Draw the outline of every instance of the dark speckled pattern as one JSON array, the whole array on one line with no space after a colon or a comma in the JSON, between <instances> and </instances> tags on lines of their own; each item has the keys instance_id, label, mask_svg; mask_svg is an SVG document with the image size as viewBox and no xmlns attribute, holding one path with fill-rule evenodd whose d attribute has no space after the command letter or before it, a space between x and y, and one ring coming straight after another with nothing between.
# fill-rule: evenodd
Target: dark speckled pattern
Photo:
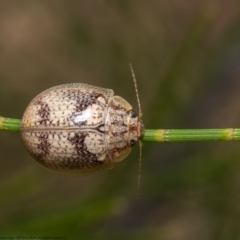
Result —
<instances>
[{"instance_id":1,"label":"dark speckled pattern","mask_svg":"<svg viewBox=\"0 0 240 240\"><path fill-rule=\"evenodd\" d=\"M86 84L76 83L56 86L43 92L33 99L27 108L23 116L21 128L21 135L24 143L30 155L41 164L46 167L55 171L67 173L86 173L102 169L111 168L114 162L120 161L128 155L131 150L129 143L129 137L138 140L141 134L136 129L139 122L137 118L131 118L129 111L132 107L123 99L114 95L112 90L91 86ZM131 134L128 129L132 129Z\"/></svg>"}]
</instances>

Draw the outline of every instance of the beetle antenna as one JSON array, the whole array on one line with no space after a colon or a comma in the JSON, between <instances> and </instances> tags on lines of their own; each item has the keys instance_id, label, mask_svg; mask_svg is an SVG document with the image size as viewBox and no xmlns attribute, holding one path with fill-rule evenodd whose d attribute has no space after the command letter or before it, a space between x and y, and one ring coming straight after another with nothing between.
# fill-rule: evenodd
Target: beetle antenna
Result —
<instances>
[{"instance_id":1,"label":"beetle antenna","mask_svg":"<svg viewBox=\"0 0 240 240\"><path fill-rule=\"evenodd\" d=\"M134 85L135 90L138 104L138 107L139 112L138 114L140 119L142 116L142 112L140 102L138 90L137 83L134 71L131 63L130 62L130 67L133 79Z\"/></svg>"},{"instance_id":2,"label":"beetle antenna","mask_svg":"<svg viewBox=\"0 0 240 240\"><path fill-rule=\"evenodd\" d=\"M138 175L138 180L137 193L136 197L138 197L139 196L141 180L141 176L142 160L142 148L143 144L141 140L139 139L139 158ZM138 117L141 118L142 116L142 112L141 108L139 95L138 90L137 83L134 71L131 63L130 62L130 67L133 79L134 86L136 94L138 105L138 112L139 110Z\"/></svg>"},{"instance_id":3,"label":"beetle antenna","mask_svg":"<svg viewBox=\"0 0 240 240\"><path fill-rule=\"evenodd\" d=\"M140 190L141 178L142 162L142 148L143 144L141 140L139 140L139 159L138 174L138 180L137 193L136 197L138 198Z\"/></svg>"}]
</instances>

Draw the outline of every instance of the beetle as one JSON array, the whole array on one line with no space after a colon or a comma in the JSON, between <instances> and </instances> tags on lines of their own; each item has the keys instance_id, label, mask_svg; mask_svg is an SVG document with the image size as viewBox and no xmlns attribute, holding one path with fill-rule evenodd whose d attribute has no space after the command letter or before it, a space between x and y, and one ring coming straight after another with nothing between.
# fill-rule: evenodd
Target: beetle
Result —
<instances>
[{"instance_id":1,"label":"beetle","mask_svg":"<svg viewBox=\"0 0 240 240\"><path fill-rule=\"evenodd\" d=\"M74 174L83 173L90 173L99 170L112 168L115 162L122 161L130 153L131 149L143 135L144 127L140 112L138 116L132 109L132 106L125 100L121 97L115 96L113 90L94 86L82 83L73 83L53 87L37 95L30 103L24 112L21 124L21 136L24 144L28 152L37 162L46 167L57 172Z\"/></svg>"}]
</instances>

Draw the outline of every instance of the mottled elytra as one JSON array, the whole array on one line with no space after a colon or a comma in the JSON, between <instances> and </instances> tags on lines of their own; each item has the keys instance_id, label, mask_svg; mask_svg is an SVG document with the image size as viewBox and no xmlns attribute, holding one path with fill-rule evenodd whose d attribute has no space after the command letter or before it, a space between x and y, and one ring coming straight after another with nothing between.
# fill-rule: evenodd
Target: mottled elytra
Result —
<instances>
[{"instance_id":1,"label":"mottled elytra","mask_svg":"<svg viewBox=\"0 0 240 240\"><path fill-rule=\"evenodd\" d=\"M87 173L102 169L112 168L114 163L122 160L130 153L131 149L142 136L144 127L141 119L132 109L131 105L125 100L119 96L115 96L112 90L89 85L81 83L75 83L56 86L45 91L33 99L25 111L22 119L21 128L21 135L25 146L31 156L42 165L54 171L65 173Z\"/></svg>"}]
</instances>

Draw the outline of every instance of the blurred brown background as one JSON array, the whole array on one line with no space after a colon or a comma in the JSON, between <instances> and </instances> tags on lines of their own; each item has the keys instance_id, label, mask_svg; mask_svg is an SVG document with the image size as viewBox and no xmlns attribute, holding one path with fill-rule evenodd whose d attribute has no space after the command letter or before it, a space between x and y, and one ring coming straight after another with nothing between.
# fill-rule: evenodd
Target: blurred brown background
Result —
<instances>
[{"instance_id":1,"label":"blurred brown background","mask_svg":"<svg viewBox=\"0 0 240 240\"><path fill-rule=\"evenodd\" d=\"M114 89L115 93L125 98L137 109L137 104L129 64L132 63L137 77L146 128L205 128L240 127L240 2L236 0L214 0L210 1L172 0L127 1L123 0L106 1L48 0L13 0L0 2L0 115L9 117L20 118L28 103L40 92L52 86L64 83L81 82ZM1 144L0 155L1 162L0 175L0 236L15 236L64 237L68 239L160 239L166 240L205 239L240 239L240 143L145 143L143 150L142 183L140 197L136 200L138 157L138 147L135 147L131 155L112 170L85 177L73 177L58 175L43 168L30 158L23 147L18 133L1 132L0 137Z\"/></svg>"}]
</instances>

